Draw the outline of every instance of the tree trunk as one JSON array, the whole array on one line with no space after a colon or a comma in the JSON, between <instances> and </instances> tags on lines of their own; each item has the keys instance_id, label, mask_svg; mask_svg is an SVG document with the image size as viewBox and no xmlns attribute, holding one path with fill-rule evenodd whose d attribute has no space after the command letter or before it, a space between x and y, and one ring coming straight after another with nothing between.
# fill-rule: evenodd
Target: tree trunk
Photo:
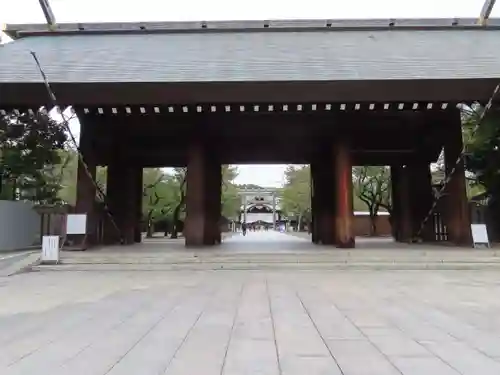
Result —
<instances>
[{"instance_id":1,"label":"tree trunk","mask_svg":"<svg viewBox=\"0 0 500 375\"><path fill-rule=\"evenodd\" d=\"M175 208L174 212L173 213L173 221L172 228L171 239L177 239L178 237L179 228L180 224L179 218L181 210L184 204L186 196L184 192L181 187L181 195L179 203Z\"/></svg>"},{"instance_id":2,"label":"tree trunk","mask_svg":"<svg viewBox=\"0 0 500 375\"><path fill-rule=\"evenodd\" d=\"M12 199L13 201L17 201L18 200L17 197L17 184L16 180L13 180L12 183Z\"/></svg>"},{"instance_id":3,"label":"tree trunk","mask_svg":"<svg viewBox=\"0 0 500 375\"><path fill-rule=\"evenodd\" d=\"M169 233L170 233L169 231L170 227L170 223L167 221L165 225L164 237L168 237Z\"/></svg>"},{"instance_id":4,"label":"tree trunk","mask_svg":"<svg viewBox=\"0 0 500 375\"><path fill-rule=\"evenodd\" d=\"M153 236L153 229L152 216L152 212L151 210L148 214L147 221L147 230L146 237L148 238L152 238Z\"/></svg>"},{"instance_id":5,"label":"tree trunk","mask_svg":"<svg viewBox=\"0 0 500 375\"><path fill-rule=\"evenodd\" d=\"M370 213L370 236L373 237L377 235L377 230L376 223L377 215L371 215Z\"/></svg>"},{"instance_id":6,"label":"tree trunk","mask_svg":"<svg viewBox=\"0 0 500 375\"><path fill-rule=\"evenodd\" d=\"M377 231L376 224L377 215L378 211L378 207L374 204L369 206L370 227L370 237L372 237L376 236Z\"/></svg>"},{"instance_id":7,"label":"tree trunk","mask_svg":"<svg viewBox=\"0 0 500 375\"><path fill-rule=\"evenodd\" d=\"M176 207L173 213L173 219L171 237L169 238L173 239L177 239L178 237L179 220L181 205L182 207L182 202L180 202Z\"/></svg>"}]
</instances>

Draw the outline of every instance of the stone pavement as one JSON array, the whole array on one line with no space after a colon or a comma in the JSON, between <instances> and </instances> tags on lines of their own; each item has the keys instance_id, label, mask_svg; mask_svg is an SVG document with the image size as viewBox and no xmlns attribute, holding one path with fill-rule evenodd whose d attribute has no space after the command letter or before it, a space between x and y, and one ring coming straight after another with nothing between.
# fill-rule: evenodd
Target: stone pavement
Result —
<instances>
[{"instance_id":1,"label":"stone pavement","mask_svg":"<svg viewBox=\"0 0 500 375\"><path fill-rule=\"evenodd\" d=\"M40 256L40 250L32 250L28 251L18 251L6 253L4 254L0 253L0 277L7 277L23 271L37 264L39 260Z\"/></svg>"},{"instance_id":2,"label":"stone pavement","mask_svg":"<svg viewBox=\"0 0 500 375\"><path fill-rule=\"evenodd\" d=\"M299 271L99 272L34 272L0 279L0 375L39 374L64 375L150 375L154 374L185 375L298 374L393 375L500 374L500 285L498 272L482 271Z\"/></svg>"}]
</instances>

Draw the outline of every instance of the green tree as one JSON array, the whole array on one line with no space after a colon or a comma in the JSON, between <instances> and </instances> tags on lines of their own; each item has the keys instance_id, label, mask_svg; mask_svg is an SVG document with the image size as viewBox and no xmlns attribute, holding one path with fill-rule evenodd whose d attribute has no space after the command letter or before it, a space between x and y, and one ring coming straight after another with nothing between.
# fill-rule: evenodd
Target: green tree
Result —
<instances>
[{"instance_id":1,"label":"green tree","mask_svg":"<svg viewBox=\"0 0 500 375\"><path fill-rule=\"evenodd\" d=\"M309 222L311 218L310 166L306 165L297 166L289 165L285 171L285 182L280 194L281 198L281 205L284 212L289 216L296 216L300 228L304 222Z\"/></svg>"},{"instance_id":2,"label":"green tree","mask_svg":"<svg viewBox=\"0 0 500 375\"><path fill-rule=\"evenodd\" d=\"M391 190L390 169L385 166L359 166L353 168L353 189L354 193L366 206L368 210L370 219L370 236L376 235L377 231L376 223L378 214L381 208L386 209L390 215L392 211L391 200Z\"/></svg>"},{"instance_id":3,"label":"green tree","mask_svg":"<svg viewBox=\"0 0 500 375\"><path fill-rule=\"evenodd\" d=\"M59 199L63 202L71 205L75 205L76 201L77 176L78 162L78 153L73 148L67 148L67 149L59 151L61 159L61 163L57 166L56 170L58 174L58 178L60 182L60 189L58 193ZM106 193L107 167L97 167L96 176L96 181L102 191Z\"/></svg>"},{"instance_id":4,"label":"green tree","mask_svg":"<svg viewBox=\"0 0 500 375\"><path fill-rule=\"evenodd\" d=\"M168 171L158 168L148 168L143 170L143 218L150 236L156 223L163 221L170 226L172 238L177 238L179 232L183 231L183 222L185 215L186 183L186 168L180 167ZM63 168L59 168L62 188L59 193L61 200L70 204L74 204L76 200L76 192L78 156L75 150L61 150L61 160L67 160ZM223 165L222 170L222 191L221 198L222 214L227 217L232 217L239 211L239 196L234 180L239 173L235 166ZM97 169L97 181L102 190L106 192L106 167ZM169 229L167 226L166 235Z\"/></svg>"},{"instance_id":5,"label":"green tree","mask_svg":"<svg viewBox=\"0 0 500 375\"><path fill-rule=\"evenodd\" d=\"M162 220L168 223L168 218L176 203L175 199L177 188L172 176L161 169L157 168L149 168L143 170L143 200L142 205L143 217L146 224L146 237L152 237L155 223Z\"/></svg>"},{"instance_id":6,"label":"green tree","mask_svg":"<svg viewBox=\"0 0 500 375\"><path fill-rule=\"evenodd\" d=\"M499 237L500 233L500 109L494 106L486 115L482 122L479 124L484 108L480 106L474 106L463 110L463 117L464 139L466 146L466 150L465 163L467 171L472 175L473 184L477 191L484 191L488 200L489 211L491 214L490 227L491 225L491 234L495 239Z\"/></svg>"},{"instance_id":7,"label":"green tree","mask_svg":"<svg viewBox=\"0 0 500 375\"><path fill-rule=\"evenodd\" d=\"M173 212L172 225L172 229L171 238L177 238L179 232L183 231L183 223L181 220L181 214L185 214L186 191L187 183L186 179L187 175L187 168L183 167L184 168L174 168L173 176L172 176L176 187L175 200L175 206Z\"/></svg>"},{"instance_id":8,"label":"green tree","mask_svg":"<svg viewBox=\"0 0 500 375\"><path fill-rule=\"evenodd\" d=\"M465 160L467 170L473 173L475 182L483 186L487 194L492 196L500 194L500 111L496 111L487 115L482 123L478 128L478 122L482 113L485 109L481 107L477 107L468 111L464 115L463 127L464 129L464 141L466 144L466 155Z\"/></svg>"},{"instance_id":9,"label":"green tree","mask_svg":"<svg viewBox=\"0 0 500 375\"><path fill-rule=\"evenodd\" d=\"M241 199L238 193L238 188L234 181L238 175L238 171L237 167L229 165L222 165L222 186L221 199L222 215L229 219L236 219L240 209Z\"/></svg>"},{"instance_id":10,"label":"green tree","mask_svg":"<svg viewBox=\"0 0 500 375\"><path fill-rule=\"evenodd\" d=\"M0 118L0 194L3 199L18 200L29 200L39 203L51 204L59 202L58 195L60 187L59 173L57 171L57 166L63 163L60 151L64 149L67 141L67 135L63 127L49 117L47 113L42 112L32 113L21 114L11 113Z\"/></svg>"}]
</instances>

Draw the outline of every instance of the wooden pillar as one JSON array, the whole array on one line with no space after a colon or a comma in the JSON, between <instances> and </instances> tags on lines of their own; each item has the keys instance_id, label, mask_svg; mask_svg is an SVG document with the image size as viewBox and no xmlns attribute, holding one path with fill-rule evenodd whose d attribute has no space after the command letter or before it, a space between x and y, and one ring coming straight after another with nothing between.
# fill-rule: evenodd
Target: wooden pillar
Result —
<instances>
[{"instance_id":1,"label":"wooden pillar","mask_svg":"<svg viewBox=\"0 0 500 375\"><path fill-rule=\"evenodd\" d=\"M199 141L193 141L189 148L188 153L186 208L186 218L184 230L185 242L186 246L193 246L214 245L220 243L221 238L220 231L221 201L221 184L222 180L221 171L221 165L212 150L208 150L207 146Z\"/></svg>"},{"instance_id":2,"label":"wooden pillar","mask_svg":"<svg viewBox=\"0 0 500 375\"><path fill-rule=\"evenodd\" d=\"M311 239L314 244L319 244L320 242L319 229L320 225L318 224L320 220L319 205L319 193L320 195L319 188L320 185L319 180L319 170L317 161L310 164L311 184L311 220L312 228L310 229L311 233Z\"/></svg>"},{"instance_id":3,"label":"wooden pillar","mask_svg":"<svg viewBox=\"0 0 500 375\"><path fill-rule=\"evenodd\" d=\"M205 192L205 175L204 154L203 145L199 142L193 142L189 145L188 154L188 161L186 179L186 215L184 227L185 246L202 246L204 243L204 237L206 221Z\"/></svg>"},{"instance_id":4,"label":"wooden pillar","mask_svg":"<svg viewBox=\"0 0 500 375\"><path fill-rule=\"evenodd\" d=\"M98 215L96 211L96 188L94 183L96 175L96 162L95 151L93 148L93 140L95 127L88 121L84 122L82 117L80 124L81 128L80 133L80 142L79 147L82 154L89 173L88 174L83 162L79 158L77 172L77 181L76 204L75 209L76 213L87 214L87 234L81 245L83 249L96 244L97 238L97 233Z\"/></svg>"},{"instance_id":5,"label":"wooden pillar","mask_svg":"<svg viewBox=\"0 0 500 375\"><path fill-rule=\"evenodd\" d=\"M124 188L126 185L126 174L124 166L119 160L113 160L108 164L107 169L106 195L108 208L112 218L112 220L106 215L105 236L105 243L109 245L120 243L123 227L124 203Z\"/></svg>"},{"instance_id":6,"label":"wooden pillar","mask_svg":"<svg viewBox=\"0 0 500 375\"><path fill-rule=\"evenodd\" d=\"M472 241L470 225L470 218L468 210L465 174L463 159L458 164L456 163L461 153L463 145L460 113L457 109L450 120L446 133L444 149L445 163L445 172L447 176L452 176L446 187L446 205L445 203L446 211L445 218L448 231L448 237L449 241L457 245L471 245Z\"/></svg>"},{"instance_id":7,"label":"wooden pillar","mask_svg":"<svg viewBox=\"0 0 500 375\"><path fill-rule=\"evenodd\" d=\"M134 194L135 198L135 203L136 219L134 231L134 242L138 243L142 242L142 229L141 225L142 219L142 214L143 192L143 170L142 166L138 166L134 174L135 188Z\"/></svg>"},{"instance_id":8,"label":"wooden pillar","mask_svg":"<svg viewBox=\"0 0 500 375\"><path fill-rule=\"evenodd\" d=\"M326 245L332 245L336 243L335 236L335 185L332 170L332 158L325 155L322 162L318 162L317 185L317 189L318 195L317 199L318 223L318 235L320 243Z\"/></svg>"},{"instance_id":9,"label":"wooden pillar","mask_svg":"<svg viewBox=\"0 0 500 375\"><path fill-rule=\"evenodd\" d=\"M432 205L433 198L432 185L432 180L429 163L417 161L408 165L409 170L411 203L412 227L413 237L417 236L423 221L427 216ZM433 241L435 238L433 231L432 220L428 220L420 235L421 239L424 241Z\"/></svg>"},{"instance_id":10,"label":"wooden pillar","mask_svg":"<svg viewBox=\"0 0 500 375\"><path fill-rule=\"evenodd\" d=\"M222 172L220 163L216 159L211 159L205 161L205 168L206 172L205 179L205 195L206 225L205 223L206 228L204 236L204 245L213 245L222 243L221 242L220 221L221 217L221 194Z\"/></svg>"},{"instance_id":11,"label":"wooden pillar","mask_svg":"<svg viewBox=\"0 0 500 375\"><path fill-rule=\"evenodd\" d=\"M353 229L353 215L352 192L352 166L351 155L348 141L344 137L335 142L333 150L333 155L335 194L335 221L334 232L337 246L343 248L355 248L355 239Z\"/></svg>"},{"instance_id":12,"label":"wooden pillar","mask_svg":"<svg viewBox=\"0 0 500 375\"><path fill-rule=\"evenodd\" d=\"M123 191L123 220L122 231L124 238L124 244L130 245L135 243L137 223L138 222L137 207L138 183L137 185L138 167L134 165L130 165L127 163L124 169L125 173Z\"/></svg>"},{"instance_id":13,"label":"wooden pillar","mask_svg":"<svg viewBox=\"0 0 500 375\"><path fill-rule=\"evenodd\" d=\"M399 186L397 190L398 208L399 212L398 223L398 232L399 236L398 241L403 242L411 242L413 237L413 222L411 188L410 186L411 182L411 170L408 166L398 167L398 178Z\"/></svg>"},{"instance_id":14,"label":"wooden pillar","mask_svg":"<svg viewBox=\"0 0 500 375\"><path fill-rule=\"evenodd\" d=\"M140 207L138 200L139 193L141 190L138 183L139 175L142 181L142 168L132 165L124 159L117 158L108 165L107 172L107 184L106 195L108 205L114 224L109 217L106 218L105 235L105 242L108 244L116 244L121 243L125 245L129 245L135 243L137 231L138 219L138 207Z\"/></svg>"},{"instance_id":15,"label":"wooden pillar","mask_svg":"<svg viewBox=\"0 0 500 375\"><path fill-rule=\"evenodd\" d=\"M214 165L215 171L214 175L216 179L215 188L216 192L214 193L216 201L215 202L214 222L215 226L215 236L216 234L215 243L219 245L222 241L221 237L221 233L222 201L222 185L223 181L222 170L222 166L219 159Z\"/></svg>"},{"instance_id":16,"label":"wooden pillar","mask_svg":"<svg viewBox=\"0 0 500 375\"><path fill-rule=\"evenodd\" d=\"M391 197L392 211L390 219L391 221L391 229L393 237L395 241L401 241L401 189L400 187L401 183L401 166L397 165L393 165L390 172L391 174Z\"/></svg>"}]
</instances>

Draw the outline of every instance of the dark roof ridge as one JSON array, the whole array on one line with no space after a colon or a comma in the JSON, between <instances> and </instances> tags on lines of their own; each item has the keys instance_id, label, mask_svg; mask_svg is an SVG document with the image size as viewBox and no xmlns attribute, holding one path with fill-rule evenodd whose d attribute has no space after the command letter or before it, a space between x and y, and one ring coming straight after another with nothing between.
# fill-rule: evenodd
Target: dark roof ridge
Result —
<instances>
[{"instance_id":1,"label":"dark roof ridge","mask_svg":"<svg viewBox=\"0 0 500 375\"><path fill-rule=\"evenodd\" d=\"M217 32L258 32L267 31L271 32L284 31L310 31L381 30L414 30L471 29L500 29L500 18L490 18L486 26L479 25L477 18L402 18L400 19L316 19L225 21L178 21L156 22L117 22L95 23L63 23L52 26L45 24L11 24L5 25L5 32L13 38L37 35L97 34L156 33L186 33Z\"/></svg>"}]
</instances>

